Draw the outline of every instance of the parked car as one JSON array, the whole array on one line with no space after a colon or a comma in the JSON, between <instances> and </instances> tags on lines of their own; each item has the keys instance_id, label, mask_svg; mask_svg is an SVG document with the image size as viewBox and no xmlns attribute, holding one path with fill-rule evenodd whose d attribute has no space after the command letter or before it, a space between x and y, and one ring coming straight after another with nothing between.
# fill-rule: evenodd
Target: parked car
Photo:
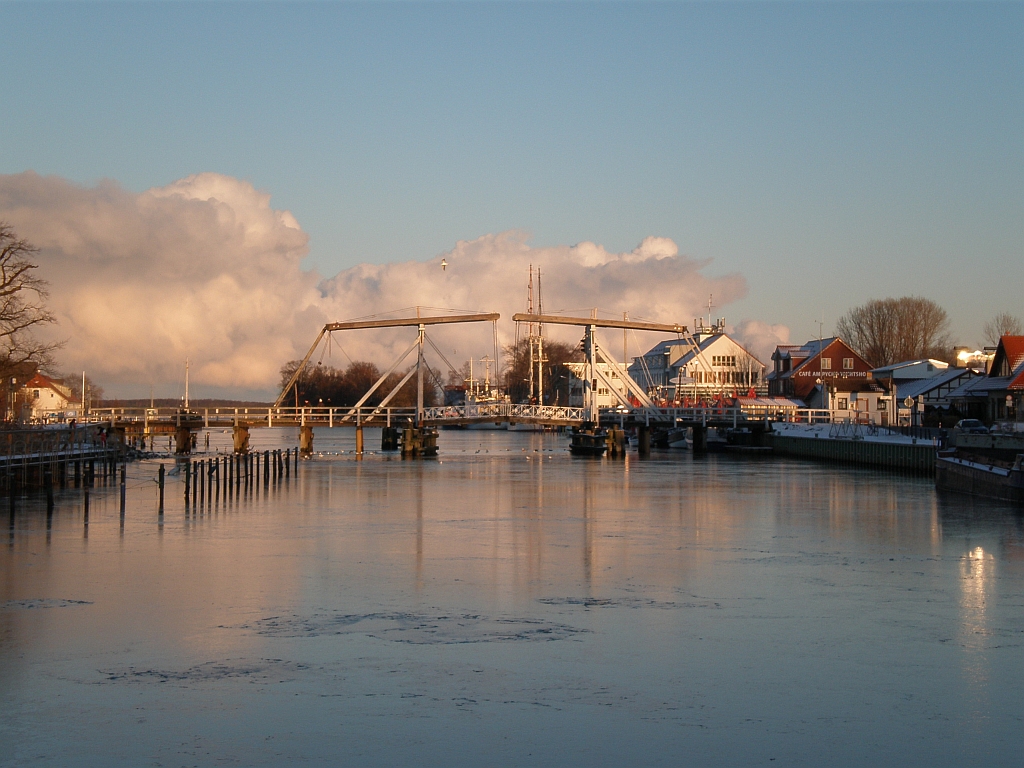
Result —
<instances>
[{"instance_id":1,"label":"parked car","mask_svg":"<svg viewBox=\"0 0 1024 768\"><path fill-rule=\"evenodd\" d=\"M986 427L982 422L976 419L962 419L956 423L955 429L960 432L971 434L987 434L989 430Z\"/></svg>"}]
</instances>

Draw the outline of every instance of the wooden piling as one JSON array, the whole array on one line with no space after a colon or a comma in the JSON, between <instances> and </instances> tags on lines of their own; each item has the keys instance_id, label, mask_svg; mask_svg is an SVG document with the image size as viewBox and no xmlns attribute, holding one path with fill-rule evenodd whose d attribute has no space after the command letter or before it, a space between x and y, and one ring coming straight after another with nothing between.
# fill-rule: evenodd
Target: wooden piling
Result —
<instances>
[{"instance_id":1,"label":"wooden piling","mask_svg":"<svg viewBox=\"0 0 1024 768\"><path fill-rule=\"evenodd\" d=\"M165 466L161 463L158 469L158 487L159 491L158 512L162 516L164 512L164 499L165 477Z\"/></svg>"},{"instance_id":2,"label":"wooden piling","mask_svg":"<svg viewBox=\"0 0 1024 768\"><path fill-rule=\"evenodd\" d=\"M47 510L48 512L53 510L54 505L54 497L52 477L52 471L47 467L44 471L43 482L46 494Z\"/></svg>"},{"instance_id":3,"label":"wooden piling","mask_svg":"<svg viewBox=\"0 0 1024 768\"><path fill-rule=\"evenodd\" d=\"M120 476L120 516L123 521L126 509L126 464L122 464Z\"/></svg>"}]
</instances>

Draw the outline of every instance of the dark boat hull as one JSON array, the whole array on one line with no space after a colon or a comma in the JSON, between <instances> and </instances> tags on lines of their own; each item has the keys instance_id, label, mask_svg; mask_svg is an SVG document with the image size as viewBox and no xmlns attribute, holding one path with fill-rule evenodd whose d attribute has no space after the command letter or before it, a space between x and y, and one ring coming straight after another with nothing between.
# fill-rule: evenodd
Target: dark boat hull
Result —
<instances>
[{"instance_id":1,"label":"dark boat hull","mask_svg":"<svg viewBox=\"0 0 1024 768\"><path fill-rule=\"evenodd\" d=\"M1024 506L1024 471L1020 467L1020 463L1011 469L985 464L954 456L941 456L936 457L935 475L937 489L952 491L1017 503Z\"/></svg>"}]
</instances>

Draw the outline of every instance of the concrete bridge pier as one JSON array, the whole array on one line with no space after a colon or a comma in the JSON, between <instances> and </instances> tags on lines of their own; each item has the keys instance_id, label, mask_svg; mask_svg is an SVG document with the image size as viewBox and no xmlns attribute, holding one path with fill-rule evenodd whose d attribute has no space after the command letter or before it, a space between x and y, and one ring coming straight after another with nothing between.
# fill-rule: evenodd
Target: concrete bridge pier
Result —
<instances>
[{"instance_id":1,"label":"concrete bridge pier","mask_svg":"<svg viewBox=\"0 0 1024 768\"><path fill-rule=\"evenodd\" d=\"M181 455L186 455L190 454L193 446L192 433L190 428L186 426L177 426L175 434L175 453Z\"/></svg>"},{"instance_id":2,"label":"concrete bridge pier","mask_svg":"<svg viewBox=\"0 0 1024 768\"><path fill-rule=\"evenodd\" d=\"M381 446L381 451L394 451L399 449L401 431L398 428L389 426L382 429Z\"/></svg>"},{"instance_id":3,"label":"concrete bridge pier","mask_svg":"<svg viewBox=\"0 0 1024 768\"><path fill-rule=\"evenodd\" d=\"M695 455L700 454L706 454L708 449L707 436L707 425L694 425L692 428L692 450Z\"/></svg>"},{"instance_id":4,"label":"concrete bridge pier","mask_svg":"<svg viewBox=\"0 0 1024 768\"><path fill-rule=\"evenodd\" d=\"M651 433L650 426L646 424L642 424L637 427L638 447L638 455L642 457L646 457L650 455L651 439Z\"/></svg>"},{"instance_id":5,"label":"concrete bridge pier","mask_svg":"<svg viewBox=\"0 0 1024 768\"><path fill-rule=\"evenodd\" d=\"M299 446L301 454L307 456L311 455L313 451L313 441L314 435L312 425L305 425L300 426L300 444Z\"/></svg>"},{"instance_id":6,"label":"concrete bridge pier","mask_svg":"<svg viewBox=\"0 0 1024 768\"><path fill-rule=\"evenodd\" d=\"M611 427L608 431L608 455L616 457L624 456L626 452L626 438L624 430L620 427Z\"/></svg>"},{"instance_id":7,"label":"concrete bridge pier","mask_svg":"<svg viewBox=\"0 0 1024 768\"><path fill-rule=\"evenodd\" d=\"M235 454L244 454L249 452L249 441L250 437L248 425L239 424L235 424L233 428L233 449Z\"/></svg>"},{"instance_id":8,"label":"concrete bridge pier","mask_svg":"<svg viewBox=\"0 0 1024 768\"><path fill-rule=\"evenodd\" d=\"M414 427L410 426L405 428L402 435L401 450L403 457L431 457L436 456L438 451L437 444L438 431L434 427Z\"/></svg>"}]
</instances>

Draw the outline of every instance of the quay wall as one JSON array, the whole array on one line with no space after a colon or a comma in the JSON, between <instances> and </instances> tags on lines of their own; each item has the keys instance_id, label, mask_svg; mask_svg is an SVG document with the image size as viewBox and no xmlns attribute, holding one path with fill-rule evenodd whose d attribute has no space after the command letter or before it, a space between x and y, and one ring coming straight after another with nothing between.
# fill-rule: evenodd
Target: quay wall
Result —
<instances>
[{"instance_id":1,"label":"quay wall","mask_svg":"<svg viewBox=\"0 0 1024 768\"><path fill-rule=\"evenodd\" d=\"M802 437L776 434L770 434L767 439L776 454L841 463L883 467L889 469L934 474L935 468L935 446L930 443L916 445L901 443Z\"/></svg>"}]
</instances>

